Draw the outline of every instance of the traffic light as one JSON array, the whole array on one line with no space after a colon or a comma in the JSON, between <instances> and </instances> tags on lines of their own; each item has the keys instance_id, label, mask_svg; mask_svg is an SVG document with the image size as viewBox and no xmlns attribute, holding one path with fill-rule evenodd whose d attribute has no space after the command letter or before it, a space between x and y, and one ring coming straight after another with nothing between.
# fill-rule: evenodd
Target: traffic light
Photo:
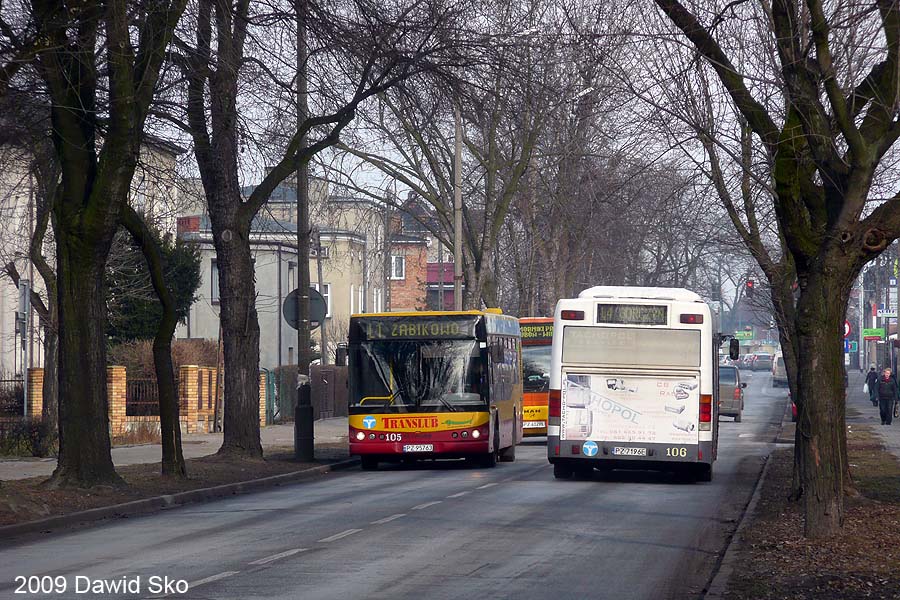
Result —
<instances>
[{"instance_id":1,"label":"traffic light","mask_svg":"<svg viewBox=\"0 0 900 600\"><path fill-rule=\"evenodd\" d=\"M747 297L753 297L753 296L755 289L755 281L751 279L746 281L746 293Z\"/></svg>"}]
</instances>

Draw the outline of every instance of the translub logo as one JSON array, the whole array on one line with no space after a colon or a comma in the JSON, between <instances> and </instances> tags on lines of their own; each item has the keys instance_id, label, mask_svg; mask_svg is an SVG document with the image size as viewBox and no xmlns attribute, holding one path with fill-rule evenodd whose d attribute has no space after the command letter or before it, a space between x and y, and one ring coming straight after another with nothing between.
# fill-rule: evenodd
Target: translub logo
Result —
<instances>
[{"instance_id":1,"label":"translub logo","mask_svg":"<svg viewBox=\"0 0 900 600\"><path fill-rule=\"evenodd\" d=\"M362 419L363 426L367 429L374 429L377 423L377 419L373 416L367 416Z\"/></svg>"}]
</instances>

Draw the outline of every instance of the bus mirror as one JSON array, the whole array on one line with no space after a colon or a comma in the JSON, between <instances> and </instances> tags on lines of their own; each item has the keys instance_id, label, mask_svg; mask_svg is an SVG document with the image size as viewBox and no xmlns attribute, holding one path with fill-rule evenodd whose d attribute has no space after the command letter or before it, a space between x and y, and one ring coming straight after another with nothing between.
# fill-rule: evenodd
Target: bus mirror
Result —
<instances>
[{"instance_id":1,"label":"bus mirror","mask_svg":"<svg viewBox=\"0 0 900 600\"><path fill-rule=\"evenodd\" d=\"M740 344L739 340L732 338L729 345L729 356L731 360L737 360L740 355Z\"/></svg>"}]
</instances>

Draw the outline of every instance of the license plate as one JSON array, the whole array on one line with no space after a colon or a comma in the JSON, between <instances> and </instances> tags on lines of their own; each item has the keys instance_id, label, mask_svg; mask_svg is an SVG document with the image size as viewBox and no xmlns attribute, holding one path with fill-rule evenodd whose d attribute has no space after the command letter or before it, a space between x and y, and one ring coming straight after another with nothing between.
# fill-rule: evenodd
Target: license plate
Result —
<instances>
[{"instance_id":1,"label":"license plate","mask_svg":"<svg viewBox=\"0 0 900 600\"><path fill-rule=\"evenodd\" d=\"M409 444L403 446L403 452L433 452L433 444Z\"/></svg>"},{"instance_id":2,"label":"license plate","mask_svg":"<svg viewBox=\"0 0 900 600\"><path fill-rule=\"evenodd\" d=\"M524 428L542 428L546 427L546 421L526 421L522 424Z\"/></svg>"},{"instance_id":3,"label":"license plate","mask_svg":"<svg viewBox=\"0 0 900 600\"><path fill-rule=\"evenodd\" d=\"M647 456L647 448L629 447L613 447L613 455L630 456Z\"/></svg>"}]
</instances>

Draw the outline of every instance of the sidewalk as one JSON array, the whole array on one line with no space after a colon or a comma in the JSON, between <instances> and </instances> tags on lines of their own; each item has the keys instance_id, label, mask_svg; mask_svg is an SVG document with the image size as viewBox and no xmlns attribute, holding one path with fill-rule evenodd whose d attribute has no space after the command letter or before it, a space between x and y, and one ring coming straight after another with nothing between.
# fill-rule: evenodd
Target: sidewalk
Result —
<instances>
[{"instance_id":1,"label":"sidewalk","mask_svg":"<svg viewBox=\"0 0 900 600\"><path fill-rule=\"evenodd\" d=\"M42 459L0 459L0 480L12 480L51 475L56 466L56 457ZM161 447L158 443L145 445L114 447L111 452L115 467L136 464L156 463L161 459ZM182 445L185 459L196 458L213 454L218 450L222 442L222 434L183 434ZM333 444L347 441L348 423L346 416L315 421L314 435L316 444ZM268 426L261 429L261 439L264 450L270 451L276 448L283 451L293 447L294 423L289 424Z\"/></svg>"},{"instance_id":2,"label":"sidewalk","mask_svg":"<svg viewBox=\"0 0 900 600\"><path fill-rule=\"evenodd\" d=\"M871 431L880 438L886 450L900 459L900 419L895 418L891 426L882 426L878 407L872 405L867 394L863 393L863 386L865 382L865 372L861 373L857 370L848 372L849 385L847 392L847 416L846 420L848 425L858 424L870 426Z\"/></svg>"}]
</instances>

